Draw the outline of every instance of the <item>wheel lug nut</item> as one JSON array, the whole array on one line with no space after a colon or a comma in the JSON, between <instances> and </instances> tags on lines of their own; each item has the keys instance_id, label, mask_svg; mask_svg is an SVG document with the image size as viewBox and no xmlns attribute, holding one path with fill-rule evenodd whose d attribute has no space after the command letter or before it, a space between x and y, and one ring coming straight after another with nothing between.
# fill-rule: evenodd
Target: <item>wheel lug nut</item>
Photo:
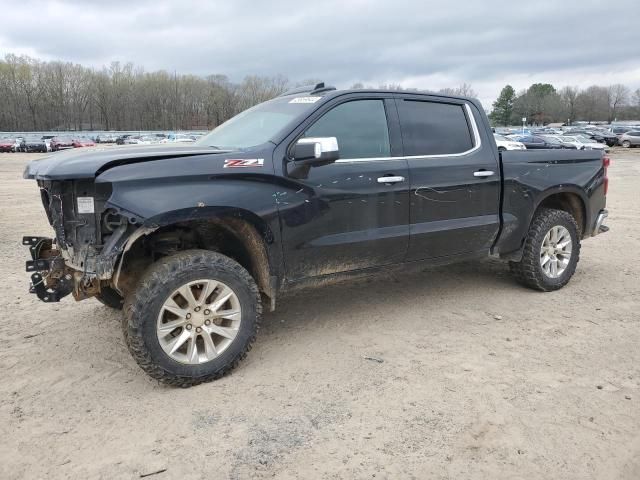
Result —
<instances>
[{"instance_id":1,"label":"wheel lug nut","mask_svg":"<svg viewBox=\"0 0 640 480\"><path fill-rule=\"evenodd\" d=\"M197 327L196 330L197 333L200 333L202 331L201 327Z\"/></svg>"},{"instance_id":2,"label":"wheel lug nut","mask_svg":"<svg viewBox=\"0 0 640 480\"><path fill-rule=\"evenodd\" d=\"M192 325L191 324L187 324L186 327L187 330L191 330L192 329Z\"/></svg>"},{"instance_id":3,"label":"wheel lug nut","mask_svg":"<svg viewBox=\"0 0 640 480\"><path fill-rule=\"evenodd\" d=\"M205 309L204 313L205 315L209 315L210 314L210 310L206 309Z\"/></svg>"},{"instance_id":4,"label":"wheel lug nut","mask_svg":"<svg viewBox=\"0 0 640 480\"><path fill-rule=\"evenodd\" d=\"M186 316L187 319L190 319L191 318L191 314L189 313L187 313Z\"/></svg>"},{"instance_id":5,"label":"wheel lug nut","mask_svg":"<svg viewBox=\"0 0 640 480\"><path fill-rule=\"evenodd\" d=\"M195 307L194 311L195 310L197 312L201 311L200 310L200 307Z\"/></svg>"},{"instance_id":6,"label":"wheel lug nut","mask_svg":"<svg viewBox=\"0 0 640 480\"><path fill-rule=\"evenodd\" d=\"M211 321L208 319L206 320L205 321L205 325L208 325L206 326L210 325Z\"/></svg>"}]
</instances>

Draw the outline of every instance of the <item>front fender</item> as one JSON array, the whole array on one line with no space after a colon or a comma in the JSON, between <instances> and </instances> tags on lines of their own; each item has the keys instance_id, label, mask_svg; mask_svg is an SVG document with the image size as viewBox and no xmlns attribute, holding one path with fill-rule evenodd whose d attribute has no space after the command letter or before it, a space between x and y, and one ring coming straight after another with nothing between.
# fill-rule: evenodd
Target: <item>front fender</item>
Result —
<instances>
[{"instance_id":1,"label":"front fender","mask_svg":"<svg viewBox=\"0 0 640 480\"><path fill-rule=\"evenodd\" d=\"M282 270L282 254L280 238L279 220L275 194L277 189L268 176L252 175L183 177L164 179L150 179L116 182L112 184L112 193L106 206L134 220L137 226L145 231L152 231L165 226L188 222L229 218L246 221L253 226L264 242L269 263L275 274L279 275Z\"/></svg>"}]
</instances>

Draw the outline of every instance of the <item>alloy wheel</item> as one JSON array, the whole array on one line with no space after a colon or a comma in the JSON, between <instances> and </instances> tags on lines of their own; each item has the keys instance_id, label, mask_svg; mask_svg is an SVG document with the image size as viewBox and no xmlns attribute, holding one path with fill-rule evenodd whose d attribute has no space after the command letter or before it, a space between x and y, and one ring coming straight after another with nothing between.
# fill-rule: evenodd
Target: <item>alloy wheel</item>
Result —
<instances>
[{"instance_id":1,"label":"alloy wheel","mask_svg":"<svg viewBox=\"0 0 640 480\"><path fill-rule=\"evenodd\" d=\"M571 259L572 249L572 239L568 230L560 224L553 227L548 231L543 240L540 251L540 263L543 273L550 278L558 278L564 273Z\"/></svg>"},{"instance_id":2,"label":"alloy wheel","mask_svg":"<svg viewBox=\"0 0 640 480\"><path fill-rule=\"evenodd\" d=\"M230 287L222 282L210 279L203 279L189 282L174 291L163 304L157 319L156 331L158 340L165 353L174 360L183 364L195 365L209 362L223 353L237 336L241 321L241 306L237 295Z\"/></svg>"}]
</instances>

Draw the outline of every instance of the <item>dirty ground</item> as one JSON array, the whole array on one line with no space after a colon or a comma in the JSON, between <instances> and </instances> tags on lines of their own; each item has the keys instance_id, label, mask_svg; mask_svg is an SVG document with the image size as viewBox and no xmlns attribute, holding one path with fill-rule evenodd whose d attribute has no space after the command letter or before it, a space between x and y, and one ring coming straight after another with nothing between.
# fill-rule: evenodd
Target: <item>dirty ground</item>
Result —
<instances>
[{"instance_id":1,"label":"dirty ground","mask_svg":"<svg viewBox=\"0 0 640 480\"><path fill-rule=\"evenodd\" d=\"M324 479L356 478L515 479L640 479L640 150L617 150L611 156L608 234L585 242L576 276L564 290L543 295L514 285L504 265L491 261L450 266L407 275L393 274L301 292L279 304L278 312L267 314L257 342L247 359L231 375L219 381L186 390L164 387L149 379L132 360L122 341L119 315L93 300L76 303L69 296L59 304L43 304L27 293L26 249L19 243L23 234L50 235L35 183L20 178L27 160L38 155L0 153L0 275L4 280L0 311L0 364L4 372L0 387L0 478L147 478L155 479L245 478Z\"/></svg>"}]
</instances>

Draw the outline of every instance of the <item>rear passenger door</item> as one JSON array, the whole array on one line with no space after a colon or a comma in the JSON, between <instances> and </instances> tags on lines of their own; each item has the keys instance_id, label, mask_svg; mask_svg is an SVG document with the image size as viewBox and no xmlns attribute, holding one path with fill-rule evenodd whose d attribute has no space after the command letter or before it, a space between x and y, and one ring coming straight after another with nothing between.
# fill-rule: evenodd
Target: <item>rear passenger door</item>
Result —
<instances>
[{"instance_id":1,"label":"rear passenger door","mask_svg":"<svg viewBox=\"0 0 640 480\"><path fill-rule=\"evenodd\" d=\"M413 95L399 95L396 101L399 115L404 155L408 162L410 174L410 240L407 260L411 261L474 253L487 253L499 229L500 172L497 158L485 125L478 126L479 113L474 105L461 100Z\"/></svg>"}]
</instances>

